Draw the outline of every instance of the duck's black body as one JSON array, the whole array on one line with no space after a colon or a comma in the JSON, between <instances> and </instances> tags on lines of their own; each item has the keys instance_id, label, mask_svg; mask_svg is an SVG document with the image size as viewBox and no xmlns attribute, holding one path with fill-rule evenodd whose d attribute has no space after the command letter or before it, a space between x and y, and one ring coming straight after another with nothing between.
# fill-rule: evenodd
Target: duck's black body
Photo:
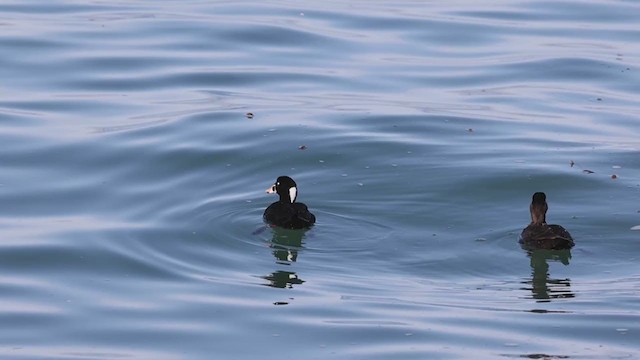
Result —
<instances>
[{"instance_id":1,"label":"duck's black body","mask_svg":"<svg viewBox=\"0 0 640 360\"><path fill-rule=\"evenodd\" d=\"M267 190L268 193L278 192L280 200L271 204L265 211L263 215L263 220L269 224L289 229L300 229L312 226L315 222L315 216L309 211L307 206L303 203L295 202L297 195L297 189L296 184L290 177L284 176L280 176L272 187Z\"/></svg>"},{"instance_id":2,"label":"duck's black body","mask_svg":"<svg viewBox=\"0 0 640 360\"><path fill-rule=\"evenodd\" d=\"M315 223L315 216L310 212L305 204L301 203L287 203L278 201L271 204L265 211L263 217L264 221L270 224L289 229L299 229L309 227Z\"/></svg>"},{"instance_id":3,"label":"duck's black body","mask_svg":"<svg viewBox=\"0 0 640 360\"><path fill-rule=\"evenodd\" d=\"M519 240L523 247L530 249L547 249L552 250L569 249L574 246L574 242L568 231L559 225L548 225L546 222L546 214L548 207L545 194L541 192L537 192L533 196L530 208L532 222L522 232Z\"/></svg>"}]
</instances>

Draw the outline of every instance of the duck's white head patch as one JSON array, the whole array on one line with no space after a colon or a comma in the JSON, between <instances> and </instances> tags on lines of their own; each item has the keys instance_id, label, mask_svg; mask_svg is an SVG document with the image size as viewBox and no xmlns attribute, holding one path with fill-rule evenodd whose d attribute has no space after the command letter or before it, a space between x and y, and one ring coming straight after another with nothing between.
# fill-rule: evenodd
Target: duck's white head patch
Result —
<instances>
[{"instance_id":1,"label":"duck's white head patch","mask_svg":"<svg viewBox=\"0 0 640 360\"><path fill-rule=\"evenodd\" d=\"M289 190L290 199L291 203L294 203L296 199L297 193L297 188L295 187L291 187Z\"/></svg>"}]
</instances>

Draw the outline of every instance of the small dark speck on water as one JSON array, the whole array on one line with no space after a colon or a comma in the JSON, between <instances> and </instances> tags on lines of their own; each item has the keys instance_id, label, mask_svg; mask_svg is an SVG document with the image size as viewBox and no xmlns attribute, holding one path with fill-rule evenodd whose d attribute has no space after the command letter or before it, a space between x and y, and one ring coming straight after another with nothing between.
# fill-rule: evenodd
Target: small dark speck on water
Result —
<instances>
[{"instance_id":1,"label":"small dark speck on water","mask_svg":"<svg viewBox=\"0 0 640 360\"><path fill-rule=\"evenodd\" d=\"M248 113L247 111L246 116L248 119L253 119L254 115L253 113L249 112Z\"/></svg>"},{"instance_id":2,"label":"small dark speck on water","mask_svg":"<svg viewBox=\"0 0 640 360\"><path fill-rule=\"evenodd\" d=\"M602 101L602 98L597 98L597 101Z\"/></svg>"},{"instance_id":3,"label":"small dark speck on water","mask_svg":"<svg viewBox=\"0 0 640 360\"><path fill-rule=\"evenodd\" d=\"M467 131L471 133L471 132L475 131L471 128L468 128Z\"/></svg>"},{"instance_id":4,"label":"small dark speck on water","mask_svg":"<svg viewBox=\"0 0 640 360\"><path fill-rule=\"evenodd\" d=\"M275 305L288 305L288 302L277 301L277 302L272 303Z\"/></svg>"},{"instance_id":5,"label":"small dark speck on water","mask_svg":"<svg viewBox=\"0 0 640 360\"><path fill-rule=\"evenodd\" d=\"M584 169L583 172L589 174L591 174L595 172L587 169Z\"/></svg>"},{"instance_id":6,"label":"small dark speck on water","mask_svg":"<svg viewBox=\"0 0 640 360\"><path fill-rule=\"evenodd\" d=\"M611 179L615 179L613 180L617 179L617 175L613 174L612 176L611 174Z\"/></svg>"},{"instance_id":7,"label":"small dark speck on water","mask_svg":"<svg viewBox=\"0 0 640 360\"><path fill-rule=\"evenodd\" d=\"M572 159L570 162L570 167L572 167L576 164L575 163Z\"/></svg>"},{"instance_id":8,"label":"small dark speck on water","mask_svg":"<svg viewBox=\"0 0 640 360\"><path fill-rule=\"evenodd\" d=\"M306 150L307 148L307 146L305 145L301 145L297 148L300 150Z\"/></svg>"}]
</instances>

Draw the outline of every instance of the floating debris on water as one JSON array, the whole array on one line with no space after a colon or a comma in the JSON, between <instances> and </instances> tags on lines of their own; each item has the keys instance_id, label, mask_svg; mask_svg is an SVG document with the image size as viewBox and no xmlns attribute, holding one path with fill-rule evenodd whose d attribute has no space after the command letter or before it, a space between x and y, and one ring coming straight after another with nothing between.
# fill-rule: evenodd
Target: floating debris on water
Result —
<instances>
[{"instance_id":1,"label":"floating debris on water","mask_svg":"<svg viewBox=\"0 0 640 360\"><path fill-rule=\"evenodd\" d=\"M306 150L307 148L307 146L305 145L301 145L297 148L300 150Z\"/></svg>"},{"instance_id":2,"label":"floating debris on water","mask_svg":"<svg viewBox=\"0 0 640 360\"><path fill-rule=\"evenodd\" d=\"M253 113L249 112L248 112L245 114L248 119L253 119L254 115Z\"/></svg>"},{"instance_id":3,"label":"floating debris on water","mask_svg":"<svg viewBox=\"0 0 640 360\"><path fill-rule=\"evenodd\" d=\"M611 179L615 179L613 180L617 179L617 175L613 174L612 176L611 174Z\"/></svg>"},{"instance_id":4,"label":"floating debris on water","mask_svg":"<svg viewBox=\"0 0 640 360\"><path fill-rule=\"evenodd\" d=\"M576 164L575 163L572 159L570 162L570 167L572 167Z\"/></svg>"},{"instance_id":5,"label":"floating debris on water","mask_svg":"<svg viewBox=\"0 0 640 360\"><path fill-rule=\"evenodd\" d=\"M584 169L583 172L589 174L591 174L595 172L587 169Z\"/></svg>"}]
</instances>

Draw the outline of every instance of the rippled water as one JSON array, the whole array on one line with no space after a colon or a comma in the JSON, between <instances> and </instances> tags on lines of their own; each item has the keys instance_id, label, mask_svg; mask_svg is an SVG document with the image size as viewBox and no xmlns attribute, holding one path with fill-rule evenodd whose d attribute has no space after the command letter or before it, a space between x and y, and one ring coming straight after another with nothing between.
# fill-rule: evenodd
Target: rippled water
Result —
<instances>
[{"instance_id":1,"label":"rippled water","mask_svg":"<svg viewBox=\"0 0 640 360\"><path fill-rule=\"evenodd\" d=\"M0 357L15 359L274 359L577 358L640 358L637 342L640 321L640 232L631 229L640 223L640 104L640 29L637 24L640 5L633 1L465 1L236 2L20 1L0 3L0 311ZM318 216L317 225L306 232L265 228L261 211L275 198L263 192L283 173L296 178L300 199ZM550 208L547 220L565 225L577 240L574 250L526 253L517 243L518 232L529 222L528 205L533 191L546 191Z\"/></svg>"}]
</instances>

